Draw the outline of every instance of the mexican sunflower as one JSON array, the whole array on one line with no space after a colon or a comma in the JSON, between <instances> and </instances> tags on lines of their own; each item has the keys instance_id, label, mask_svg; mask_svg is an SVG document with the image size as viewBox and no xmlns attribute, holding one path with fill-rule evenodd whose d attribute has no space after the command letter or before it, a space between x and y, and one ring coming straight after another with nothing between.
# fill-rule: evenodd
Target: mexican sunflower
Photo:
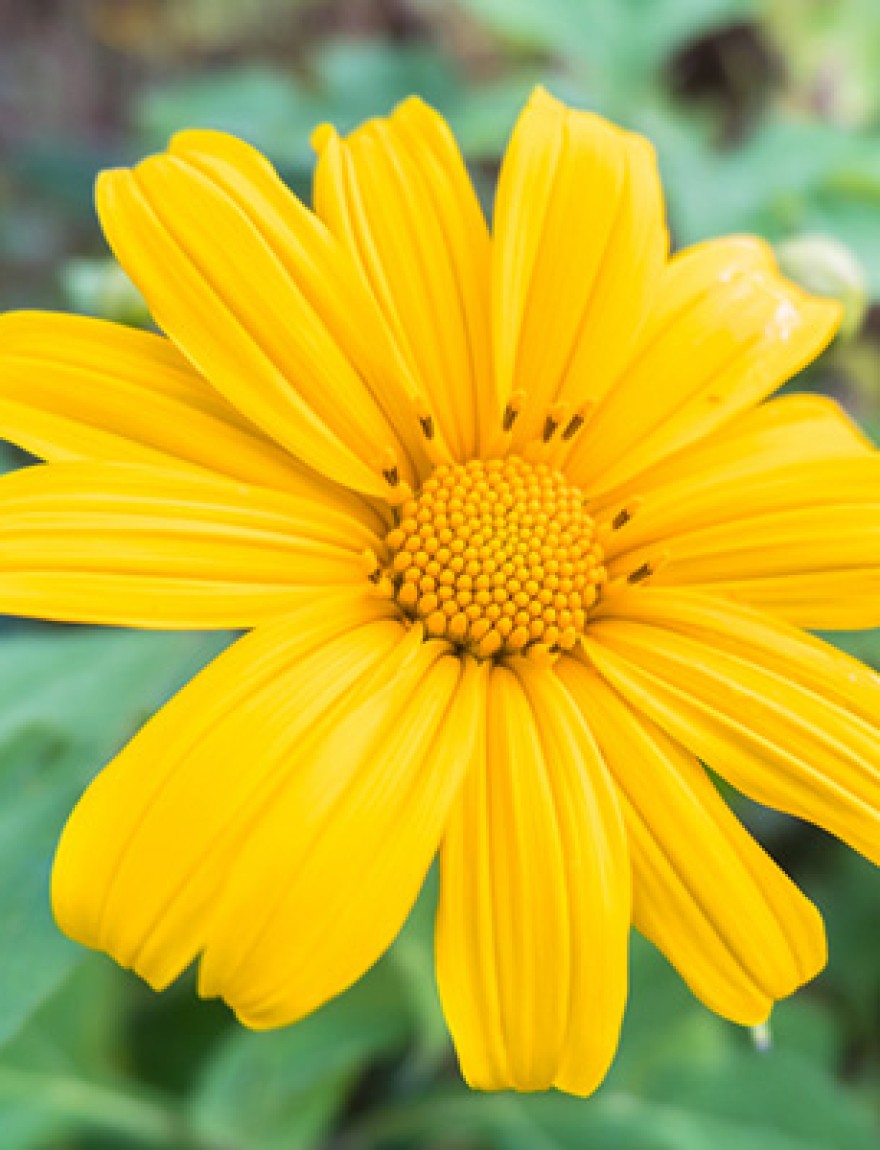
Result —
<instances>
[{"instance_id":1,"label":"mexican sunflower","mask_svg":"<svg viewBox=\"0 0 880 1150\"><path fill-rule=\"evenodd\" d=\"M627 941L632 923L660 948L707 1007L740 1024L755 1024L826 961L821 916L727 808L707 768L751 798L821 826L875 860L880 859L880 677L803 630L880 625L880 461L834 402L809 395L767 398L829 343L840 318L837 304L811 298L781 277L765 244L743 236L700 244L670 258L658 172L648 142L537 91L517 122L500 171L491 235L451 133L438 115L415 98L346 137L318 128L313 209L297 200L262 157L236 138L203 130L176 135L166 153L99 177L96 204L111 247L148 302L161 336L84 318L21 312L0 321L0 432L47 462L0 479L0 611L88 624L247 631L157 714L89 787L62 833L51 892L60 928L163 988L198 958L200 993L224 998L248 1027L290 1024L351 985L393 942L439 852L436 962L439 991L465 1077L474 1087L593 1091L615 1052L627 989Z\"/></svg>"}]
</instances>

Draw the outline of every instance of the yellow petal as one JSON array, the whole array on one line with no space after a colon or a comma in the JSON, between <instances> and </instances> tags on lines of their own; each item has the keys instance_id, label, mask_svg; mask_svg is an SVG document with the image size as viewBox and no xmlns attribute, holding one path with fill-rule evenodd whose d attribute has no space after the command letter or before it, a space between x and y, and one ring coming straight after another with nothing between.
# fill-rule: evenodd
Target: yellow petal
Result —
<instances>
[{"instance_id":1,"label":"yellow petal","mask_svg":"<svg viewBox=\"0 0 880 1150\"><path fill-rule=\"evenodd\" d=\"M617 617L594 622L584 645L592 662L624 697L738 789L758 801L823 827L877 863L880 857L880 676L831 646L760 613L719 597L661 588L636 588L615 598Z\"/></svg>"},{"instance_id":2,"label":"yellow petal","mask_svg":"<svg viewBox=\"0 0 880 1150\"><path fill-rule=\"evenodd\" d=\"M719 498L733 497L739 483L752 483L756 491L762 488L761 477L785 474L786 467L809 466L814 461L861 458L875 453L872 444L835 401L820 395L792 394L769 400L742 413L702 439L597 498L596 507L606 510L636 498L640 501L639 512L628 527L625 538L641 541L657 538L685 521L694 527L713 522Z\"/></svg>"},{"instance_id":3,"label":"yellow petal","mask_svg":"<svg viewBox=\"0 0 880 1150\"><path fill-rule=\"evenodd\" d=\"M638 495L638 511L622 530L611 534L606 548L610 577L625 576L662 550L668 558L653 580L654 585L701 585L771 609L794 623L813 628L862 627L880 624L880 458L833 402L816 397L792 396L763 405L615 493L614 501L624 505Z\"/></svg>"},{"instance_id":4,"label":"yellow petal","mask_svg":"<svg viewBox=\"0 0 880 1150\"><path fill-rule=\"evenodd\" d=\"M149 158L134 169L104 172L97 183L97 202L102 224L116 255L145 296L158 323L216 389L257 426L319 472L357 490L380 495L385 491L380 462L384 449L393 450L405 479L414 480L417 464L408 448L420 449L417 419L404 384L396 380L378 312L353 264L324 226L283 186L268 163L241 142L218 133L184 133L169 154Z\"/></svg>"},{"instance_id":5,"label":"yellow petal","mask_svg":"<svg viewBox=\"0 0 880 1150\"><path fill-rule=\"evenodd\" d=\"M442 118L421 101L413 97L400 105L388 119L371 120L344 139L327 127L314 134L319 153L314 190L315 210L347 247L370 284L400 352L421 385L440 436L461 461L479 452L481 424L484 429L483 441L496 432L500 413L491 378L489 335L489 237L486 223L454 138Z\"/></svg>"},{"instance_id":6,"label":"yellow petal","mask_svg":"<svg viewBox=\"0 0 880 1150\"><path fill-rule=\"evenodd\" d=\"M668 246L659 180L653 149L645 139L620 130L594 114L568 109L540 89L535 92L516 125L500 172L493 226L493 340L500 393L504 399L518 389L527 393L527 405L515 426L515 444L525 443L539 434L549 405L562 400L575 408L602 398L623 366L654 301Z\"/></svg>"},{"instance_id":7,"label":"yellow petal","mask_svg":"<svg viewBox=\"0 0 880 1150\"><path fill-rule=\"evenodd\" d=\"M572 481L603 491L624 482L680 448L701 438L735 415L761 401L817 356L836 332L842 311L836 302L813 299L778 274L769 248L759 241L742 237L708 242L682 252L670 262L661 285L659 301L622 376L576 439L566 470Z\"/></svg>"},{"instance_id":8,"label":"yellow petal","mask_svg":"<svg viewBox=\"0 0 880 1150\"><path fill-rule=\"evenodd\" d=\"M74 462L29 467L0 478L0 613L67 621L156 628L244 628L285 612L327 584L338 584L358 598L368 586L359 555L380 545L371 529L354 515L317 500L229 482L200 473L118 464Z\"/></svg>"},{"instance_id":9,"label":"yellow petal","mask_svg":"<svg viewBox=\"0 0 880 1150\"><path fill-rule=\"evenodd\" d=\"M857 566L849 568L810 570L800 573L737 580L727 579L705 586L706 590L722 592L797 625L817 629L840 630L858 629L880 625L880 567L875 563L869 568ZM858 540L855 546L860 549L864 541ZM857 536L859 529L854 527L851 532Z\"/></svg>"},{"instance_id":10,"label":"yellow petal","mask_svg":"<svg viewBox=\"0 0 880 1150\"><path fill-rule=\"evenodd\" d=\"M655 585L692 586L729 594L754 605L770 607L774 613L809 628L860 628L880 625L880 603L876 598L880 580L880 458L861 461L869 466L814 466L801 476L791 478L791 497L803 499L806 491L816 493L815 505L762 514L742 515L701 530L666 537L664 549L669 557L653 581ZM637 569L651 554L651 547L623 555L608 567L612 576ZM838 600L842 587L836 576L846 576L847 599Z\"/></svg>"},{"instance_id":11,"label":"yellow petal","mask_svg":"<svg viewBox=\"0 0 880 1150\"><path fill-rule=\"evenodd\" d=\"M168 339L97 319L62 314L18 312L0 316L0 436L45 459L56 461L73 459L199 468L242 481L290 490L304 483L329 495L330 485L317 486L300 463L242 418L189 364Z\"/></svg>"},{"instance_id":12,"label":"yellow petal","mask_svg":"<svg viewBox=\"0 0 880 1150\"><path fill-rule=\"evenodd\" d=\"M753 839L726 806L697 759L647 719L639 716L590 668L570 658L559 663L559 675L583 711L617 785L633 864L633 923L664 952L699 998L710 1008L741 1025L756 1025L767 1017L775 1001L788 995L821 970L827 956L821 915Z\"/></svg>"},{"instance_id":13,"label":"yellow petal","mask_svg":"<svg viewBox=\"0 0 880 1150\"><path fill-rule=\"evenodd\" d=\"M165 986L201 953L200 990L207 995L222 995L246 1024L261 1028L292 1022L350 984L378 958L400 928L428 869L480 723L483 672L395 622L355 620L351 609L325 598L288 618L259 629L236 644L169 704L94 782L69 820L56 859L53 886L54 911L67 933L131 966L156 987Z\"/></svg>"},{"instance_id":14,"label":"yellow petal","mask_svg":"<svg viewBox=\"0 0 880 1150\"><path fill-rule=\"evenodd\" d=\"M614 1054L626 995L630 888L629 865L622 823L612 785L590 731L559 679L546 671L523 666L515 673L503 666L492 669L484 731L485 749L466 779L444 839L441 856L441 892L437 923L437 974L441 996L465 1077L476 1088L538 1090L552 1086L585 1096L598 1086Z\"/></svg>"}]
</instances>

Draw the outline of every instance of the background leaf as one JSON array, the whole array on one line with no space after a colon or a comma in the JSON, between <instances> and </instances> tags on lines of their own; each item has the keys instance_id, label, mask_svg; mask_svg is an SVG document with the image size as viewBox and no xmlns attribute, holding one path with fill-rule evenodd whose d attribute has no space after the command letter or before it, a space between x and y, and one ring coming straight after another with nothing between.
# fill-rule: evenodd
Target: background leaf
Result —
<instances>
[{"instance_id":1,"label":"background leaf","mask_svg":"<svg viewBox=\"0 0 880 1150\"><path fill-rule=\"evenodd\" d=\"M0 1044L7 1040L83 958L84 951L61 936L51 919L48 901L48 881L52 855L64 819L86 783L162 701L228 639L222 636L76 632L48 629L5 632L0 647L0 939Z\"/></svg>"}]
</instances>

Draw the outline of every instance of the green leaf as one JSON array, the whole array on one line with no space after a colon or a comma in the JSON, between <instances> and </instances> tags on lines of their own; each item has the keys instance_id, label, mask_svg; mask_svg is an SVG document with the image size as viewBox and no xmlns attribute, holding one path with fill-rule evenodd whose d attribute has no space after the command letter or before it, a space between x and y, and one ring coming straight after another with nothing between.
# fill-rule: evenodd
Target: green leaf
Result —
<instances>
[{"instance_id":1,"label":"green leaf","mask_svg":"<svg viewBox=\"0 0 880 1150\"><path fill-rule=\"evenodd\" d=\"M768 1053L758 1053L745 1031L714 1016L693 999L675 972L650 945L635 936L632 959L632 996L617 1056L607 1081L587 1102L553 1093L528 1096L470 1094L450 1087L397 1103L364 1118L351 1133L351 1150L402 1150L424 1145L439 1130L450 1144L489 1150L732 1150L874 1150L879 1135L869 1107L834 1079L834 1034L814 1004L798 1000L778 1006L773 1028L774 1044Z\"/></svg>"},{"instance_id":2,"label":"green leaf","mask_svg":"<svg viewBox=\"0 0 880 1150\"><path fill-rule=\"evenodd\" d=\"M841 1150L876 1150L877 1132L868 1109L795 1056L777 1053L761 1054L748 1050L705 1059L699 1046L686 1050L681 1063L662 1066L635 1092L605 1086L588 1102L555 1094L482 1096L451 1089L405 1106L393 1107L367 1121L350 1144L358 1150L385 1150L422 1145L441 1129L449 1143L498 1150L684 1150Z\"/></svg>"},{"instance_id":3,"label":"green leaf","mask_svg":"<svg viewBox=\"0 0 880 1150\"><path fill-rule=\"evenodd\" d=\"M136 1146L176 1146L182 1118L157 1095L150 1095L120 1078L119 1063L125 1056L121 1046L129 976L108 960L91 954L82 961L60 989L48 999L0 1053L0 1121L4 1150L46 1150L52 1139L89 1131L89 1147L93 1145L92 1135L102 1131L135 1139ZM113 1142L121 1150L126 1143Z\"/></svg>"},{"instance_id":4,"label":"green leaf","mask_svg":"<svg viewBox=\"0 0 880 1150\"><path fill-rule=\"evenodd\" d=\"M264 1033L235 1030L208 1064L191 1113L193 1125L202 1137L220 1150L247 1146L248 1150L305 1150L318 1145L341 1111L357 1078L368 1065L401 1049L412 1031L412 1021L404 1006L394 966L384 961L349 991L290 1028Z\"/></svg>"},{"instance_id":5,"label":"green leaf","mask_svg":"<svg viewBox=\"0 0 880 1150\"><path fill-rule=\"evenodd\" d=\"M876 669L880 669L880 629L871 629L862 631L840 632L826 632L819 634L822 638Z\"/></svg>"},{"instance_id":6,"label":"green leaf","mask_svg":"<svg viewBox=\"0 0 880 1150\"><path fill-rule=\"evenodd\" d=\"M461 82L460 76L450 60L435 49L427 46L394 46L384 41L362 42L340 40L329 44L314 54L312 62L312 73L325 116L330 116L341 130L347 131L371 116L385 115L398 102L416 93L433 105L444 108L457 97Z\"/></svg>"},{"instance_id":7,"label":"green leaf","mask_svg":"<svg viewBox=\"0 0 880 1150\"><path fill-rule=\"evenodd\" d=\"M200 1145L190 1137L185 1121L172 1104L150 1096L149 1092L129 1088L125 1090L92 1082L69 1070L21 1070L0 1060L0 1117L4 1150L53 1150L61 1145L55 1140L64 1135L100 1131L123 1136L126 1142L113 1141L112 1147L156 1147L162 1150L195 1150ZM90 1137L86 1145L94 1146Z\"/></svg>"},{"instance_id":8,"label":"green leaf","mask_svg":"<svg viewBox=\"0 0 880 1150\"><path fill-rule=\"evenodd\" d=\"M2 474L20 467L25 462L26 458L25 454L10 444L0 442L0 474Z\"/></svg>"},{"instance_id":9,"label":"green leaf","mask_svg":"<svg viewBox=\"0 0 880 1150\"><path fill-rule=\"evenodd\" d=\"M471 160L497 161L501 155L517 118L534 87L547 81L546 71L529 67L521 67L493 80L483 81L477 86L463 86L455 99L450 99L444 109L464 155ZM561 96L570 94L570 85L557 81L552 84L554 92ZM491 202L493 190L490 186L487 201ZM473 173L478 180L480 173Z\"/></svg>"},{"instance_id":10,"label":"green leaf","mask_svg":"<svg viewBox=\"0 0 880 1150\"><path fill-rule=\"evenodd\" d=\"M673 52L715 28L750 16L755 6L752 0L615 0L614 4L601 0L540 0L460 0L461 6L510 45L521 50L546 53L559 58L582 81L592 100L614 115L623 115L641 102L647 89L658 81L658 73Z\"/></svg>"},{"instance_id":11,"label":"green leaf","mask_svg":"<svg viewBox=\"0 0 880 1150\"><path fill-rule=\"evenodd\" d=\"M822 980L836 1000L846 1006L845 1017L840 1020L843 1026L862 1041L876 1023L876 1005L880 997L880 970L877 959L880 952L880 873L870 862L851 851L840 849L833 853L833 860L815 879L816 899L826 921L831 960Z\"/></svg>"},{"instance_id":12,"label":"green leaf","mask_svg":"<svg viewBox=\"0 0 880 1150\"><path fill-rule=\"evenodd\" d=\"M152 146L162 149L173 132L187 128L216 129L232 133L268 154L275 162L298 168L310 165L309 133L322 118L320 103L308 93L295 78L271 66L255 64L206 74L157 88L143 96L135 108L136 122Z\"/></svg>"},{"instance_id":13,"label":"green leaf","mask_svg":"<svg viewBox=\"0 0 880 1150\"><path fill-rule=\"evenodd\" d=\"M673 231L678 246L737 231L758 233L773 241L804 234L826 234L850 248L866 272L871 298L880 297L880 135L843 133L827 124L778 116L764 122L740 149L719 152L710 145L708 126L682 117L657 102L642 109L633 125L646 132L658 147Z\"/></svg>"},{"instance_id":14,"label":"green leaf","mask_svg":"<svg viewBox=\"0 0 880 1150\"><path fill-rule=\"evenodd\" d=\"M383 42L334 42L312 56L307 78L270 65L249 65L214 72L155 89L142 98L135 111L139 126L154 146L163 148L169 136L182 128L212 128L236 134L267 154L276 163L299 174L310 169L313 159L308 137L315 126L325 120L346 132L370 116L387 114L396 103L415 92L443 109L459 99L460 79L453 65L436 50L426 47L393 47Z\"/></svg>"},{"instance_id":15,"label":"green leaf","mask_svg":"<svg viewBox=\"0 0 880 1150\"><path fill-rule=\"evenodd\" d=\"M54 847L67 813L91 776L105 763L159 704L228 640L228 636L28 629L5 631L0 652L0 939L0 1043L6 1041L76 966L85 952L62 937L51 919L48 894L49 874Z\"/></svg>"},{"instance_id":16,"label":"green leaf","mask_svg":"<svg viewBox=\"0 0 880 1150\"><path fill-rule=\"evenodd\" d=\"M78 313L102 318L135 327L149 327L152 321L145 301L123 269L112 259L89 259L80 258L68 260L61 270L60 281L67 303Z\"/></svg>"},{"instance_id":17,"label":"green leaf","mask_svg":"<svg viewBox=\"0 0 880 1150\"><path fill-rule=\"evenodd\" d=\"M800 0L768 0L762 13L762 29L784 62L788 81L799 103L810 105L820 99L824 116L845 128L875 122L880 114L880 93L876 80L880 59L880 31L875 0L814 0L806 5Z\"/></svg>"}]
</instances>

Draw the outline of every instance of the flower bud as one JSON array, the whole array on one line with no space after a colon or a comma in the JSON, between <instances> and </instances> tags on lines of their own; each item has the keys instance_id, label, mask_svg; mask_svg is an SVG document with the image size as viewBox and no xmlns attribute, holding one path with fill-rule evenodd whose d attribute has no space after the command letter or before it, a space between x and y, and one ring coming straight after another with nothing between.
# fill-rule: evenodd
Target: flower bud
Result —
<instances>
[{"instance_id":1,"label":"flower bud","mask_svg":"<svg viewBox=\"0 0 880 1150\"><path fill-rule=\"evenodd\" d=\"M135 286L119 265L109 259L73 259L68 262L62 271L61 280L62 290L70 304L77 312L134 326L145 327L150 325L150 316L145 302Z\"/></svg>"},{"instance_id":2,"label":"flower bud","mask_svg":"<svg viewBox=\"0 0 880 1150\"><path fill-rule=\"evenodd\" d=\"M806 234L779 243L776 247L777 258L782 272L810 293L838 300L844 306L844 316L839 335L844 339L854 337L859 331L869 303L866 276L860 263L849 247L833 237L821 234Z\"/></svg>"}]
</instances>

